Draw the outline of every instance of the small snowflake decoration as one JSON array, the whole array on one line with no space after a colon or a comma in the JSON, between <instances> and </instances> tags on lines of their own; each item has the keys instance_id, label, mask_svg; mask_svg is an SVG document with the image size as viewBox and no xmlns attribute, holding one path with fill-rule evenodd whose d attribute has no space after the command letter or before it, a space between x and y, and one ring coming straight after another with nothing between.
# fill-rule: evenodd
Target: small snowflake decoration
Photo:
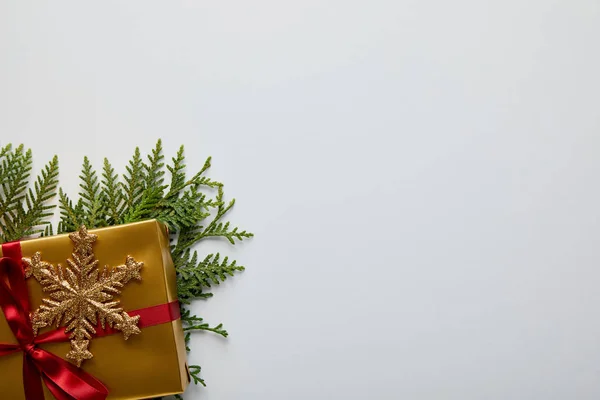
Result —
<instances>
[{"instance_id":1,"label":"small snowflake decoration","mask_svg":"<svg viewBox=\"0 0 600 400\"><path fill-rule=\"evenodd\" d=\"M64 268L59 264L55 266L42 260L40 252L36 252L30 259L23 258L26 268L26 277L34 276L45 292L49 292L49 298L44 298L40 307L32 314L31 318L34 334L37 335L39 329L54 324L58 327L65 326L65 332L70 332L71 348L66 357L81 366L82 362L94 356L87 348L99 322L103 329L107 325L122 332L125 339L141 332L138 326L139 316L130 317L119 305L119 301L113 301L114 295L119 294L122 287L132 279L141 280L140 270L144 264L127 255L125 264L109 269L107 265L100 272L92 247L98 236L89 233L84 225L79 230L69 235L74 245L73 258L67 260L68 267Z\"/></svg>"}]
</instances>

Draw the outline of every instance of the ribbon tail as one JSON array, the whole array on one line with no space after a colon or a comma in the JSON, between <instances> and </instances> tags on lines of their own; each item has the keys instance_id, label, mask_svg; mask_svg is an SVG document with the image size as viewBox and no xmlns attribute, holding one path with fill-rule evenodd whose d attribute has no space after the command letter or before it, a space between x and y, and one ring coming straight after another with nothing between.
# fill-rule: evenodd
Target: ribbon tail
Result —
<instances>
[{"instance_id":1,"label":"ribbon tail","mask_svg":"<svg viewBox=\"0 0 600 400\"><path fill-rule=\"evenodd\" d=\"M38 369L33 360L24 353L23 358L23 380L25 395L26 400L44 400L44 394L41 377Z\"/></svg>"},{"instance_id":2,"label":"ribbon tail","mask_svg":"<svg viewBox=\"0 0 600 400\"><path fill-rule=\"evenodd\" d=\"M57 400L77 400L81 399L92 400L105 400L109 393L107 388L99 381L91 375L79 368L57 356L38 347L30 356L33 358L38 371L41 373L43 381Z\"/></svg>"},{"instance_id":3,"label":"ribbon tail","mask_svg":"<svg viewBox=\"0 0 600 400\"><path fill-rule=\"evenodd\" d=\"M3 356L11 354L17 352L21 351L20 347L18 345L8 344L0 344L0 357Z\"/></svg>"},{"instance_id":4,"label":"ribbon tail","mask_svg":"<svg viewBox=\"0 0 600 400\"><path fill-rule=\"evenodd\" d=\"M77 400L65 392L55 383L51 380L44 376L42 378L46 386L52 394L57 400Z\"/></svg>"}]
</instances>

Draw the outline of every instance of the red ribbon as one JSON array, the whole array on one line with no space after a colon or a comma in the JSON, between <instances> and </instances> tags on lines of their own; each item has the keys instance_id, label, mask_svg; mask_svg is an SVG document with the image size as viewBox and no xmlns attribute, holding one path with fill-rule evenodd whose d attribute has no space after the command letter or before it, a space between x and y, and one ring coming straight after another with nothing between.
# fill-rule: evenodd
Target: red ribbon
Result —
<instances>
[{"instance_id":1,"label":"red ribbon","mask_svg":"<svg viewBox=\"0 0 600 400\"><path fill-rule=\"evenodd\" d=\"M91 375L61 358L39 347L38 344L69 341L69 337L63 328L34 337L29 315L30 306L27 286L21 262L21 249L18 241L1 245L4 257L0 258L0 304L10 328L19 344L0 344L0 357L20 351L23 351L23 381L26 400L44 400L42 380L57 400L104 400L109 392L103 384ZM180 318L179 304L174 302L129 312L130 315L140 315L140 328L166 323ZM96 336L110 335L118 331L108 327L104 330L98 325Z\"/></svg>"}]
</instances>

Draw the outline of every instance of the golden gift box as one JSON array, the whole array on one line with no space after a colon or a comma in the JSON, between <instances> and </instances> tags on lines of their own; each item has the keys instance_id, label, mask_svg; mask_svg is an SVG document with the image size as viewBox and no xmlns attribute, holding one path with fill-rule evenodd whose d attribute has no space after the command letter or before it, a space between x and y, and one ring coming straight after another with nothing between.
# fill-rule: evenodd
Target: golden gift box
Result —
<instances>
[{"instance_id":1,"label":"golden gift box","mask_svg":"<svg viewBox=\"0 0 600 400\"><path fill-rule=\"evenodd\" d=\"M140 329L125 340L123 331L110 332L111 319L98 314L99 323L106 318L107 334L89 338L90 358L81 360L81 369L101 382L108 390L108 399L138 399L159 397L183 392L189 382L186 364L186 348L181 320L175 315L165 322L145 320L147 312L170 305L178 311L176 274L170 254L169 237L166 227L157 221L152 220L142 222L89 230L90 237L96 236L94 241L89 244L98 263L98 272L90 272L97 280L117 269L113 267L136 262L140 265L139 274L142 280L132 279L117 287L119 292L112 290L98 299L114 302L110 307L119 307L133 315L135 310L141 310L139 320ZM55 266L62 280L77 279L73 273L67 269L77 270L74 260L74 237L66 234L23 241L19 242L24 268L35 269L35 263ZM63 323L57 327L56 320L44 320L44 305L61 297L48 293L40 283L40 276L30 270L25 282L29 293L29 304L34 328L41 327L36 333L41 336L65 327ZM14 400L26 399L24 387L24 359L22 350L0 357L0 391L2 398ZM69 340L59 343L38 344L42 349L64 359L74 350ZM17 340L4 314L0 311L0 343L17 345ZM3 257L9 257L9 245L4 244L1 251ZM44 384L44 399L55 398ZM58 322L65 321L58 317Z\"/></svg>"}]
</instances>

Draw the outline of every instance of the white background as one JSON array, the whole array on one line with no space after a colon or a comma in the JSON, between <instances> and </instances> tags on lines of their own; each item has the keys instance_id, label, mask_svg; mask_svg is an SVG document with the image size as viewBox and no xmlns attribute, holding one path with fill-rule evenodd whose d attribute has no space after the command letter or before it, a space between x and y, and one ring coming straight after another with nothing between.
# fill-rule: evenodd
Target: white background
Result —
<instances>
[{"instance_id":1,"label":"white background","mask_svg":"<svg viewBox=\"0 0 600 400\"><path fill-rule=\"evenodd\" d=\"M206 333L195 336L191 363L201 363L209 388L190 388L188 397L208 400L353 399L598 399L600 395L600 117L600 4L597 0L397 1L306 0L302 1L41 1L5 0L0 3L0 142L24 143L33 149L39 167L55 153L60 155L62 185L75 194L82 157L87 154L98 168L105 155L121 170L137 145L148 151L161 136L169 156L185 143L191 171L199 169L207 155L213 155L212 177L226 182L226 194L238 200L230 219L257 234L255 239L237 247L211 242L200 247L201 252L223 250L249 269L215 290L215 298L194 306L211 323L223 322L232 335L228 341Z\"/></svg>"}]
</instances>

